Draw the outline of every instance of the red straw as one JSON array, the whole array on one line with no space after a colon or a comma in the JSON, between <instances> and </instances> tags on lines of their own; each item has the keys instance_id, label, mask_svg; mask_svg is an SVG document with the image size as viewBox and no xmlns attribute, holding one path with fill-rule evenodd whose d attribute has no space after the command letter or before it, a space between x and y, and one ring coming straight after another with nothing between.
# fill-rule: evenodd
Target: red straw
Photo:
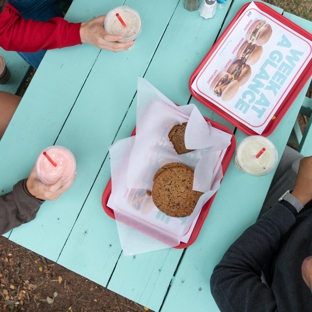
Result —
<instances>
[{"instance_id":1,"label":"red straw","mask_svg":"<svg viewBox=\"0 0 312 312\"><path fill-rule=\"evenodd\" d=\"M44 150L43 154L54 167L58 166L57 165L45 151Z\"/></svg>"},{"instance_id":2,"label":"red straw","mask_svg":"<svg viewBox=\"0 0 312 312\"><path fill-rule=\"evenodd\" d=\"M116 16L124 28L125 27L128 26L126 24L119 14L120 13L116 13Z\"/></svg>"},{"instance_id":3,"label":"red straw","mask_svg":"<svg viewBox=\"0 0 312 312\"><path fill-rule=\"evenodd\" d=\"M256 158L258 158L264 153L266 149L264 148L263 148L257 153Z\"/></svg>"}]
</instances>

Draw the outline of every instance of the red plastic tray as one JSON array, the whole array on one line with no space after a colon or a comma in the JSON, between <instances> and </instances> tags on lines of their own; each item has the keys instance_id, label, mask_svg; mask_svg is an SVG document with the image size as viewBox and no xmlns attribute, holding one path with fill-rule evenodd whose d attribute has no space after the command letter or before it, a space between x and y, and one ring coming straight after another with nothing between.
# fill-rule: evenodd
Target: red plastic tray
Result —
<instances>
[{"instance_id":1,"label":"red plastic tray","mask_svg":"<svg viewBox=\"0 0 312 312\"><path fill-rule=\"evenodd\" d=\"M189 88L192 95L203 104L211 109L242 131L248 135L258 135L258 134L221 109L211 102L194 91L191 86L193 82L205 64L221 42L236 21L246 9L250 3L247 3L240 9L228 26L209 51L189 79ZM299 78L293 86L275 114L276 119L272 119L266 127L261 135L266 136L270 135L275 129L306 83L312 75L312 59L311 59L301 74ZM270 15L277 20L290 28L307 39L312 40L312 34L297 25L265 4L260 2L255 2L259 9Z\"/></svg>"},{"instance_id":2,"label":"red plastic tray","mask_svg":"<svg viewBox=\"0 0 312 312\"><path fill-rule=\"evenodd\" d=\"M188 242L186 243L181 242L179 245L173 248L185 248L191 245L196 239L208 214L209 210L214 199L216 195L216 192L207 202L203 207L201 211L195 226L191 235ZM231 143L226 152L223 159L222 163L223 175L224 175L227 169L233 155L235 151L236 145L236 140L234 135L227 127L207 118L204 118L210 122L212 126L218 129L228 133L232 135ZM110 179L102 195L102 205L105 212L111 218L115 219L114 211L107 206L108 200L111 193L111 179ZM132 134L135 135L135 129Z\"/></svg>"}]
</instances>

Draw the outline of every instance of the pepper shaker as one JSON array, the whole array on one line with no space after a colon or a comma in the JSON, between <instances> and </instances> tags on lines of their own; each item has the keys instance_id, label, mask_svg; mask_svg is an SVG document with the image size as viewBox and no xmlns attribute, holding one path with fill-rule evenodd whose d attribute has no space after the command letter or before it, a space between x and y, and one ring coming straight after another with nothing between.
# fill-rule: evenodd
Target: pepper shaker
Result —
<instances>
[{"instance_id":1,"label":"pepper shaker","mask_svg":"<svg viewBox=\"0 0 312 312\"><path fill-rule=\"evenodd\" d=\"M198 9L199 5L199 0L184 0L184 8L190 11L193 11Z\"/></svg>"}]
</instances>

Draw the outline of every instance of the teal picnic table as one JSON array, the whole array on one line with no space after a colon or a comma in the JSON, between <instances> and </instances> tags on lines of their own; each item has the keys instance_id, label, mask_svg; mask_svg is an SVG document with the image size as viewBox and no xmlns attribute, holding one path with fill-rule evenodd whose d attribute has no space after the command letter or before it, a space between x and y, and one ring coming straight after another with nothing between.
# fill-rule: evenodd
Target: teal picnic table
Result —
<instances>
[{"instance_id":1,"label":"teal picnic table","mask_svg":"<svg viewBox=\"0 0 312 312\"><path fill-rule=\"evenodd\" d=\"M72 187L55 202L44 202L35 220L5 234L10 240L51 260L113 291L153 310L165 312L219 311L210 292L210 277L213 269L231 243L257 218L274 173L259 177L255 177L238 171L232 159L198 238L192 245L185 249L170 248L134 256L124 256L120 244L115 221L104 212L101 201L102 194L110 178L110 164L108 147L118 140L130 136L135 126L136 102L136 90L138 77L143 77L172 101L181 105L195 103L203 115L225 125L234 132L238 144L247 136L191 96L188 86L189 77L212 46L216 39L247 0L228 0L222 10L218 10L214 18L206 20L200 17L198 11L190 12L184 9L182 0L128 0L124 1L74 0L66 16L69 21L86 21L119 5L127 5L137 10L142 17L143 29L132 50L117 53L113 53L84 44L77 46L48 52L34 76L0 144L0 184L2 193L7 193L18 180L27 177L38 155L45 147L56 144L69 148L77 158L77 177ZM277 147L280 159L308 88L308 83L300 93L276 129L269 137ZM307 30L311 29L312 23L273 7L277 11Z\"/></svg>"}]
</instances>

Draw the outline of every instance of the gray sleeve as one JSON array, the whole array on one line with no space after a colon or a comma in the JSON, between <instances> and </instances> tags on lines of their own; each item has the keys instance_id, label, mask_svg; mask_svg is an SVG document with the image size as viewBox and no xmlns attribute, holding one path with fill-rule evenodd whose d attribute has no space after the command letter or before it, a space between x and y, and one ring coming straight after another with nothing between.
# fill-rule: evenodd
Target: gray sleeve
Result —
<instances>
[{"instance_id":1,"label":"gray sleeve","mask_svg":"<svg viewBox=\"0 0 312 312\"><path fill-rule=\"evenodd\" d=\"M215 268L210 281L212 294L221 311L275 311L277 308L274 296L270 288L265 285L261 280L261 274L265 265L272 255L278 248L281 240L288 232L296 222L296 218L294 214L282 204L280 202L266 213L253 225L246 230L232 245L225 254L221 261ZM261 304L259 308L259 301Z\"/></svg>"},{"instance_id":2,"label":"gray sleeve","mask_svg":"<svg viewBox=\"0 0 312 312\"><path fill-rule=\"evenodd\" d=\"M22 180L13 186L13 191L6 194L0 197L0 235L4 234L13 228L17 227L22 224L30 221L34 219L41 205L44 201L38 199L29 194L26 188L26 180Z\"/></svg>"}]
</instances>

